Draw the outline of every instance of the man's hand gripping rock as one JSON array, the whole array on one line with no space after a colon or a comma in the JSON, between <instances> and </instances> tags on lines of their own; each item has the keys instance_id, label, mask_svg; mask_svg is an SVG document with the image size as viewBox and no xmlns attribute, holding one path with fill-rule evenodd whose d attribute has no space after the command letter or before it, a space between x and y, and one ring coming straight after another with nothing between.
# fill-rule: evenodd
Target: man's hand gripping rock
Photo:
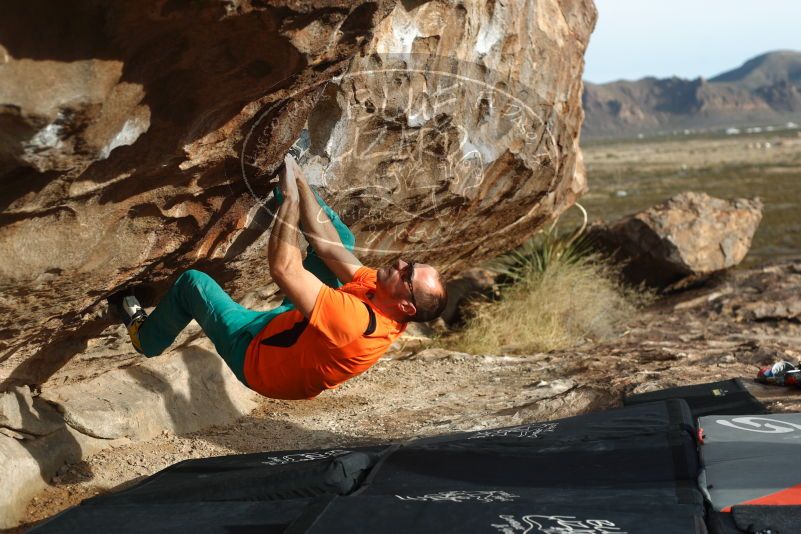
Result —
<instances>
[{"instance_id":1,"label":"man's hand gripping rock","mask_svg":"<svg viewBox=\"0 0 801 534\"><path fill-rule=\"evenodd\" d=\"M284 165L279 175L279 185L282 196L289 202L297 203L299 200L299 195L297 181L302 172L292 156L287 154L284 159Z\"/></svg>"}]
</instances>

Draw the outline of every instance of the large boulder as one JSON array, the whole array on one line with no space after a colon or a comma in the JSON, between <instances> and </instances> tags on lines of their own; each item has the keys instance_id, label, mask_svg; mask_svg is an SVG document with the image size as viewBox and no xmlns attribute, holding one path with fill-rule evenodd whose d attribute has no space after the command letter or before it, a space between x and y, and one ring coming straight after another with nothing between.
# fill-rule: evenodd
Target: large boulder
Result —
<instances>
[{"instance_id":1,"label":"large boulder","mask_svg":"<svg viewBox=\"0 0 801 534\"><path fill-rule=\"evenodd\" d=\"M592 3L543 0L535 2L402 2L378 25L366 54L357 58L343 76L327 86L308 120L313 144L306 168L313 180L326 186L330 200L359 237L363 259L374 264L402 254L437 265L452 274L520 244L536 229L568 207L585 191L586 185L575 126L583 120L580 98L585 35L592 29L595 13Z\"/></svg>"},{"instance_id":2,"label":"large boulder","mask_svg":"<svg viewBox=\"0 0 801 534\"><path fill-rule=\"evenodd\" d=\"M241 274L254 284L268 285L265 261L249 263L243 254L261 235L257 204L240 175L238 152L248 128L263 107L280 103L262 140L269 148L260 167L268 174L299 131L313 103L316 84L341 72L369 38L376 24L392 9L392 3L343 0L285 3L293 7L256 7L247 2L130 2L113 4L92 0L71 0L54 4L38 0L5 4L0 24L0 160L2 223L0 227L0 302L0 387L45 382L77 354L81 354L61 379L77 376L90 358L92 340L108 323L104 298L121 287L147 280L146 290L157 296L179 269L196 264L216 273L223 282ZM250 186L264 189L264 180Z\"/></svg>"},{"instance_id":3,"label":"large boulder","mask_svg":"<svg viewBox=\"0 0 801 534\"><path fill-rule=\"evenodd\" d=\"M16 385L70 382L132 360L131 347L113 345L120 331L108 318L105 297L126 286L136 286L146 305L154 303L181 270L192 267L210 272L237 300L271 286L266 258L271 182L285 152L304 126L311 132L312 148L305 170L356 233L363 261L375 264L407 253L453 272L519 244L535 229L573 203L585 188L579 148L583 55L597 15L592 0L548 0L501 2L327 0L260 2L124 2L31 0L7 2L0 18L0 167L2 220L0 231L0 390Z\"/></svg>"},{"instance_id":4,"label":"large boulder","mask_svg":"<svg viewBox=\"0 0 801 534\"><path fill-rule=\"evenodd\" d=\"M745 258L762 217L762 203L758 198L726 200L714 198L704 193L685 192L646 210L610 223L593 225L588 232L589 238L600 248L612 254L623 264L623 273L627 280L635 284L643 283L661 289L679 285L684 281L698 281L738 264Z\"/></svg>"}]
</instances>

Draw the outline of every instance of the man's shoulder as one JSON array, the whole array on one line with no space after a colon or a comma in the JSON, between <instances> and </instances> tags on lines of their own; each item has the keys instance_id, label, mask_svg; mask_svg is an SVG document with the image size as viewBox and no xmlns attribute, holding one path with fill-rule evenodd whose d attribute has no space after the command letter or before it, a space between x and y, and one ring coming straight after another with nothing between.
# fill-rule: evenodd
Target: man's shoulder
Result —
<instances>
[{"instance_id":1,"label":"man's shoulder","mask_svg":"<svg viewBox=\"0 0 801 534\"><path fill-rule=\"evenodd\" d=\"M350 283L359 283L375 285L377 277L377 271L374 269L367 266L361 266L355 273Z\"/></svg>"},{"instance_id":2,"label":"man's shoulder","mask_svg":"<svg viewBox=\"0 0 801 534\"><path fill-rule=\"evenodd\" d=\"M360 293L360 290L371 289L375 289L377 281L377 274L376 270L362 265L356 272L351 280L336 289L348 293L356 294Z\"/></svg>"}]
</instances>

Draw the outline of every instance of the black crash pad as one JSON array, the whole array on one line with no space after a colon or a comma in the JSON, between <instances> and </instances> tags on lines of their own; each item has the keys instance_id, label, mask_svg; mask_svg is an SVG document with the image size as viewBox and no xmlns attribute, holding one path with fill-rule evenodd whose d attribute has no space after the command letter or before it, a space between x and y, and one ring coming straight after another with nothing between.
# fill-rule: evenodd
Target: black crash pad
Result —
<instances>
[{"instance_id":1,"label":"black crash pad","mask_svg":"<svg viewBox=\"0 0 801 534\"><path fill-rule=\"evenodd\" d=\"M627 396L623 400L625 406L675 399L682 399L688 404L694 419L708 415L738 415L767 413L766 407L749 392L740 379L732 379L723 381L671 388L657 391Z\"/></svg>"}]
</instances>

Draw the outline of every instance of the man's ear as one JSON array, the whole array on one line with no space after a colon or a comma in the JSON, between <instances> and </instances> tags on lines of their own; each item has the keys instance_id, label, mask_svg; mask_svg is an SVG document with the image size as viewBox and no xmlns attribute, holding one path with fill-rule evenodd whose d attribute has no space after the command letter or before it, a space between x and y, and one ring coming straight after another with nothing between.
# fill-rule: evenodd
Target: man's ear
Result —
<instances>
[{"instance_id":1,"label":"man's ear","mask_svg":"<svg viewBox=\"0 0 801 534\"><path fill-rule=\"evenodd\" d=\"M405 315L412 316L416 313L416 307L411 303L407 301L403 300L398 303L398 307Z\"/></svg>"}]
</instances>

